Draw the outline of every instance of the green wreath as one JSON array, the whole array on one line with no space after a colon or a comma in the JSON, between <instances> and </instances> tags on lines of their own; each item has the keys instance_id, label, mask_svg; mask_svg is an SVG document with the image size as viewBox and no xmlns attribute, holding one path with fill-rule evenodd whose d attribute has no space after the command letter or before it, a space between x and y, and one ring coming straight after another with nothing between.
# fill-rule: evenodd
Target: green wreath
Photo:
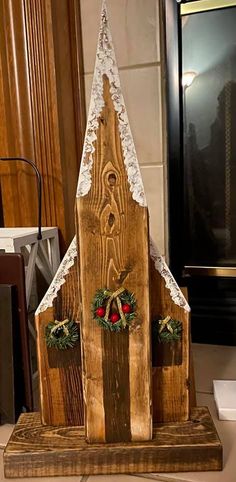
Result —
<instances>
[{"instance_id":1,"label":"green wreath","mask_svg":"<svg viewBox=\"0 0 236 482\"><path fill-rule=\"evenodd\" d=\"M137 315L136 312L136 300L134 294L122 287L114 292L107 288L99 289L96 292L92 304L92 311L93 317L102 328L114 332L118 332L128 327Z\"/></svg>"},{"instance_id":2,"label":"green wreath","mask_svg":"<svg viewBox=\"0 0 236 482\"><path fill-rule=\"evenodd\" d=\"M178 320L173 319L169 316L164 317L166 318L157 319L159 320L154 320L152 325L153 335L157 339L159 343L169 343L175 341L181 340L182 334L182 322Z\"/></svg>"},{"instance_id":3,"label":"green wreath","mask_svg":"<svg viewBox=\"0 0 236 482\"><path fill-rule=\"evenodd\" d=\"M69 348L73 348L78 340L79 336L77 325L73 320L66 319L62 321L55 320L47 325L45 329L45 333L46 343L49 348L55 348L60 350L64 350Z\"/></svg>"}]
</instances>

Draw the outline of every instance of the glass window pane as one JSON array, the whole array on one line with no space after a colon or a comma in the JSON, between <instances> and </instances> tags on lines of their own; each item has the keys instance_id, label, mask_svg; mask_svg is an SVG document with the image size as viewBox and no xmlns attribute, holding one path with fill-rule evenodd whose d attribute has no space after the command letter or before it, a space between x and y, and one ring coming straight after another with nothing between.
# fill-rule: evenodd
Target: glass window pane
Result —
<instances>
[{"instance_id":1,"label":"glass window pane","mask_svg":"<svg viewBox=\"0 0 236 482\"><path fill-rule=\"evenodd\" d=\"M184 165L185 200L185 265L226 266L236 266L236 27L236 7L198 13L182 17L183 93Z\"/></svg>"}]
</instances>

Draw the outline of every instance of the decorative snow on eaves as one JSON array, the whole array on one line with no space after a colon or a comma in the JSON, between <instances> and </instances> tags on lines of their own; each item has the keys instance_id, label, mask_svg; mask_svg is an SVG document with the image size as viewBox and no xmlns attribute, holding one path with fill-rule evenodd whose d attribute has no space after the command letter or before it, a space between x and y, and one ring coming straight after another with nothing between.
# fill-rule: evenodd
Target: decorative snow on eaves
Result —
<instances>
[{"instance_id":1,"label":"decorative snow on eaves","mask_svg":"<svg viewBox=\"0 0 236 482\"><path fill-rule=\"evenodd\" d=\"M95 67L88 118L80 170L77 191L77 197L83 196L87 194L91 187L91 171L93 163L94 143L97 139L97 130L99 126L98 120L104 107L103 88L103 76L105 75L109 78L111 96L115 110L117 114L119 130L125 166L132 196L137 203L143 207L147 205L139 166L136 152L123 97L121 90L119 76L111 34L109 26L106 4L104 0L102 5L100 29L99 33Z\"/></svg>"},{"instance_id":2,"label":"decorative snow on eaves","mask_svg":"<svg viewBox=\"0 0 236 482\"><path fill-rule=\"evenodd\" d=\"M154 262L155 268L160 274L164 278L165 282L166 288L170 290L170 295L174 303L184 309L185 311L190 312L191 310L183 294L163 258L159 253L154 241L150 237L150 254L151 258Z\"/></svg>"},{"instance_id":3,"label":"decorative snow on eaves","mask_svg":"<svg viewBox=\"0 0 236 482\"><path fill-rule=\"evenodd\" d=\"M65 282L65 277L69 272L70 268L74 265L77 254L76 237L74 237L60 265L54 277L54 278L45 295L41 301L35 313L36 316L40 313L53 306L53 301L61 287Z\"/></svg>"}]
</instances>

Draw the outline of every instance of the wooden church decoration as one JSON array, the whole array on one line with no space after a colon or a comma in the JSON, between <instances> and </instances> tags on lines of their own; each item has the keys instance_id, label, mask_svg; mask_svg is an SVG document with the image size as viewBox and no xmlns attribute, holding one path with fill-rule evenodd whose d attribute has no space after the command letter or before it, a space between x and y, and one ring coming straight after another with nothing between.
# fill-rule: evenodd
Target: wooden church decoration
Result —
<instances>
[{"instance_id":1,"label":"wooden church decoration","mask_svg":"<svg viewBox=\"0 0 236 482\"><path fill-rule=\"evenodd\" d=\"M48 291L39 306L36 315L41 407L41 414L22 414L4 453L5 477L22 477L66 475L192 471L197 470L222 470L222 447L207 408L192 407L193 399L190 382L189 341L189 305L154 244L149 238L147 207L135 150L124 105L107 19L106 5L103 0L101 23L93 88L76 201L77 240L73 240ZM178 334L176 347L160 348L153 337L153 365L151 378L150 322L156 319L162 330L167 328L173 334L172 322L181 327L181 338ZM78 326L78 341L70 348L60 350L47 345L46 328L53 322L52 331L68 338L70 334L68 319ZM82 348L82 364L81 359L80 344Z\"/></svg>"},{"instance_id":2,"label":"wooden church decoration","mask_svg":"<svg viewBox=\"0 0 236 482\"><path fill-rule=\"evenodd\" d=\"M108 156L114 157L115 146L115 158L119 154L125 158L121 160L124 177L129 179L128 194L134 198L129 200L127 204L131 206L135 199L137 204L136 209L140 206L145 210L146 202L136 154L120 87L119 78L111 37L107 21L106 3L103 4L94 78L92 89L91 101L77 192L77 203L81 202L90 193L92 182L92 167L97 166L102 154L102 147L97 154L95 146L100 140L100 145L105 141L100 138L106 135L111 139L108 143ZM159 254L153 242L150 241L150 260L149 264L152 278L150 287L151 297L151 318L153 319L163 314L178 313L178 319L183 319L183 339L181 345L182 364L178 366L153 367L153 413L155 421L187 420L189 416L189 360L188 356L189 330L188 312L190 308L163 259ZM111 198L111 204L107 203L103 213L95 214L95 224L101 221L108 220L105 235L108 239L109 229L113 234L120 222L117 204L114 194L117 174L110 160L105 167L104 182L107 191L105 195ZM65 423L76 422L77 418L72 417L69 421L64 409L63 402L60 410L51 407L50 413L48 407L52 394L48 386L47 390L41 390L43 417L44 423ZM102 171L101 164L95 173L94 183L96 188L93 198L102 197ZM91 301L97 288L89 283L90 294L86 289L83 298L87 304L87 317L91 320ZM93 246L92 252L97 252L93 245L94 237L93 232L91 240L85 240L86 248L85 253L81 253L81 260L83 265L88 254L87 246ZM58 367L59 372L63 369L63 374L67 369L63 361L65 354L60 353L57 358L62 360ZM107 110L113 110L113 121L105 119L104 109L107 103ZM90 206L86 206L84 219L91 226ZM104 333L95 326L95 330L104 338L113 337L112 333ZM83 245L82 239L86 229L82 226L82 231L79 237L80 252ZM103 406L103 385L101 384L99 407ZM95 266L95 260L90 258L90 264L92 271L98 271ZM160 396L161 386L165 387L165 403L161 403L164 395ZM174 381L178 388L177 393L170 389ZM45 344L39 335L41 353ZM137 232L137 226L136 221L133 229L130 223L131 231ZM49 320L45 324L41 323L41 335ZM114 139L121 139L117 149ZM87 272L81 267L81 271L87 279ZM119 438L119 432L114 425L114 432ZM147 266L146 260L149 256L145 255L143 263ZM65 258L70 259L70 248ZM109 284L107 279L104 279L104 286ZM141 372L142 367L138 366L137 371ZM123 277L126 270L121 268ZM43 302L38 311L42 311ZM97 418L101 421L101 412ZM80 405L78 412L83 412ZM58 317L63 318L62 311ZM104 346L100 346L101 354ZM46 352L50 354L50 350L46 348ZM121 425L117 417L117 425ZM96 361L99 355L96 351ZM114 131L118 130L115 138ZM84 216L80 213L80 220ZM96 386L96 393L98 397L98 390ZM129 409L126 416L129 418ZM129 423L124 422L128 428ZM127 171L124 170L124 162ZM57 286L58 282L52 283ZM123 338L128 336L124 333ZM133 220L133 215L129 217ZM43 360L48 358L43 356ZM102 363L100 358L100 368Z\"/></svg>"},{"instance_id":3,"label":"wooden church decoration","mask_svg":"<svg viewBox=\"0 0 236 482\"><path fill-rule=\"evenodd\" d=\"M141 303L148 313L150 309L149 304L149 269L155 257L155 276L150 290L154 295L151 300L153 306L151 313L156 315L155 310L159 305L157 301L160 283L164 284L164 291L172 306L180 305L179 313L184 316L189 307L162 258L156 253L153 241L148 248L148 230L146 201L137 158L121 91L119 77L107 17L107 12L105 2L102 8L101 22L92 92L77 193L78 211L84 202L85 222L89 228L96 231L100 223L104 223L104 231L99 239L99 243L105 239L114 245L113 249L120 254L124 246L130 245L133 252L122 255L124 259L119 259L117 282L111 281L105 277L96 285L87 281L89 289L84 288L83 298L87 306L87 319L91 320L91 302L97 289L107 286L111 289L119 288L126 278L130 279L132 260L136 259L140 270L139 279L135 278L134 289L130 289L137 295L136 286L141 280L146 287L146 295L140 295ZM40 380L45 379L45 371L47 383L40 384L42 419L45 424L77 424L83 412L82 397L73 400L74 409L68 414L67 405L64 398L70 395L65 395L63 390L58 391L56 386L68 379L68 386L73 375L72 365L68 362L66 352L59 353L45 346L45 327L54 318L61 320L70 315L69 311L61 306L63 298L61 290L70 293L73 289L69 275L64 273L76 258L74 240L60 268L60 273L55 278L45 299L51 300L54 292L53 308L43 300L36 313L36 323L38 328L39 366ZM75 281L78 291L75 300L80 298L80 289L85 286L81 281L82 275L87 280L86 259L89 255L87 246L92 246L92 253L89 261L92 277L99 271L94 262L100 267L101 261L93 254L99 252L94 246L95 234L90 234L90 240L85 239L86 250L83 250L83 240L86 227L78 221L78 250L81 254L80 271L80 284ZM146 410L151 420L150 405L150 374L149 351L150 341L144 335L146 350L146 368L140 365L140 357L136 355L139 363L132 363L130 369L123 370L142 385L144 379L138 375L143 372L147 374L147 387L145 407L139 407L143 415ZM186 410L187 397L184 383L180 385L185 394L178 399L173 399L173 414L170 419L179 415L176 420L183 420L190 415ZM129 398L136 406L127 408L126 418L123 422L127 429L126 437L132 437L130 431L130 413L137 413L137 398L130 393ZM110 347L109 336L112 340L115 334L101 331L95 324L94 328L100 340L100 354L105 350L105 338ZM103 210L97 205L94 217L95 228L91 227L91 206L95 206L99 198L102 203L105 190L106 206ZM143 226L145 248L143 252L143 259L139 257L140 239L139 221L135 216L139 217ZM188 356L183 365L177 369L183 380L188 380ZM100 396L97 405L103 407L105 390L101 379ZM92 187L92 169L94 169L94 183L96 187L90 206L88 201ZM154 401L159 390L158 378L153 374ZM168 421L164 413L168 407L161 404L158 419ZM81 387L81 363L79 359L75 372ZM128 344L127 329L116 338ZM166 369L159 367L155 372L161 372L161 379L168 379ZM123 223L123 240L117 244L117 230L122 228ZM119 406L110 406L106 395L107 410L120 412ZM117 201L117 193L122 191L122 210ZM93 415L100 421L105 418L104 407L102 413ZM168 302L158 312L168 313ZM113 430L116 437L120 437L119 431L114 423ZM98 343L96 353L96 366L99 367L98 358L99 352ZM147 322L146 332L150 332L150 320L146 316ZM140 421L139 430L147 437ZM104 256L110 256L110 264L114 253L108 252ZM125 201L125 192L126 196L127 213L123 212ZM139 234L139 244L135 240L135 233ZM175 368L169 367L168 372L175 372ZM142 331L137 330L137 338L141 336ZM103 360L100 355L100 374ZM60 279L63 279L62 287L59 291ZM55 404L50 404L51 399L58 400ZM137 392L138 387L134 385L132 391ZM78 218L82 219L84 213L80 212ZM110 277L115 277L110 267ZM123 396L128 397L128 391L124 391ZM119 417L114 417L120 427ZM113 365L117 366L117 362L113 357ZM107 144L107 153L105 150L103 142ZM96 388L96 398L100 391ZM153 406L154 417L157 412ZM108 163L105 155L110 156ZM106 110L110 116L108 122ZM86 409L87 417L91 413ZM130 357L135 356L130 350ZM142 386L139 393L144 393ZM151 261L147 262L151 253ZM134 338L134 330L130 338ZM90 336L94 333L89 329ZM124 217L127 225L124 227ZM84 326L90 326L87 321ZM94 365L92 357L90 364ZM59 381L55 383L56 375ZM186 403L179 402L184 399ZM121 356L117 351L116 356ZM111 402L115 402L113 396Z\"/></svg>"}]
</instances>

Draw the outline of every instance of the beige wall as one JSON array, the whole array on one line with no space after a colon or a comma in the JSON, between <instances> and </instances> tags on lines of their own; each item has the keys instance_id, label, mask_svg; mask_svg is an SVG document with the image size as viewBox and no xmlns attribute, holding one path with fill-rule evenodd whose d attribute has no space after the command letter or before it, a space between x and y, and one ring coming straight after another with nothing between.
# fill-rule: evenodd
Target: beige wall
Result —
<instances>
[{"instance_id":1,"label":"beige wall","mask_svg":"<svg viewBox=\"0 0 236 482\"><path fill-rule=\"evenodd\" d=\"M150 224L151 232L162 254L166 255L165 216L166 209L164 196L165 174L165 161L163 153L162 131L161 80L160 49L158 0L107 0L109 18L118 65L120 72L121 84L140 165L150 213ZM86 96L86 103L88 108L94 65L100 16L101 0L81 0L82 26Z\"/></svg>"}]
</instances>

